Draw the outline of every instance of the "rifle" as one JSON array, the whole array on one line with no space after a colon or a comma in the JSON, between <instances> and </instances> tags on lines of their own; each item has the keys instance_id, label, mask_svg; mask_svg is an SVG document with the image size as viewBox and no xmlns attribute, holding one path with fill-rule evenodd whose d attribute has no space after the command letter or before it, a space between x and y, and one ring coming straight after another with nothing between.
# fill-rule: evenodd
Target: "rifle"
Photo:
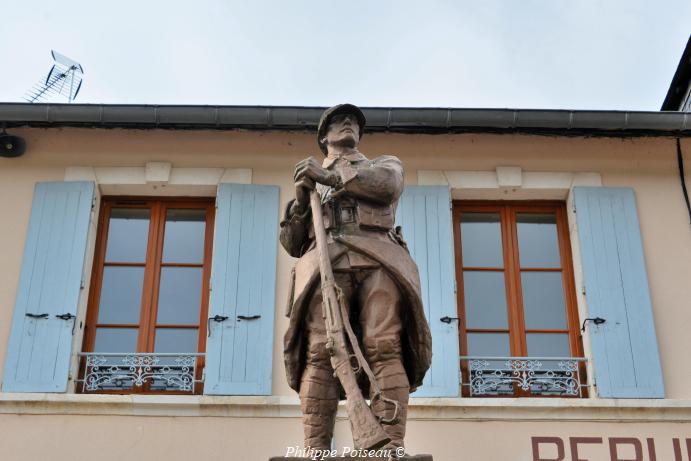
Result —
<instances>
[{"instance_id":1,"label":"rifle","mask_svg":"<svg viewBox=\"0 0 691 461\"><path fill-rule=\"evenodd\" d=\"M399 409L398 402L383 397L372 372L363 355L349 321L347 300L335 281L328 250L326 233L323 222L320 196L317 190L311 190L310 200L319 264L321 283L323 316L325 320L327 339L326 347L329 353L332 367L344 390L346 397L346 407L351 425L354 447L361 449L377 449L389 443L390 439L380 424L394 424L398 422ZM390 419L377 418L363 396L357 381L356 375L361 369L367 374L373 392L371 403L379 399L386 403L394 406L394 414ZM348 344L353 352L349 353Z\"/></svg>"}]
</instances>

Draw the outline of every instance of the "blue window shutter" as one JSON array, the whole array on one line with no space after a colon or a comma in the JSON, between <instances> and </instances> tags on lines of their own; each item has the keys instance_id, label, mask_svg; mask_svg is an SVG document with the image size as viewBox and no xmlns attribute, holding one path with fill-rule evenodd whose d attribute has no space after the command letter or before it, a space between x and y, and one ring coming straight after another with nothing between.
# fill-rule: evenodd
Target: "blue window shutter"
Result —
<instances>
[{"instance_id":1,"label":"blue window shutter","mask_svg":"<svg viewBox=\"0 0 691 461\"><path fill-rule=\"evenodd\" d=\"M397 213L397 225L401 225L412 256L419 268L422 296L426 316L430 325L433 349L432 364L424 379L423 386L414 393L412 397L450 397L459 395L459 377L458 322L453 321L448 324L440 321L443 316L457 317L455 285L454 254L449 189L445 186L407 186L399 202Z\"/></svg>"},{"instance_id":2,"label":"blue window shutter","mask_svg":"<svg viewBox=\"0 0 691 461\"><path fill-rule=\"evenodd\" d=\"M575 187L574 191L579 240L589 318L601 317L607 321L599 326L589 322L595 376L599 397L634 398L664 398L664 388L653 316L634 193L631 188Z\"/></svg>"},{"instance_id":3,"label":"blue window shutter","mask_svg":"<svg viewBox=\"0 0 691 461\"><path fill-rule=\"evenodd\" d=\"M233 184L220 184L218 190L213 251L209 316L228 316L227 320L220 322L210 320L209 336L207 340L204 394L221 395L271 395L276 272L279 190L277 186ZM257 316L261 316L252 320L240 320L237 316Z\"/></svg>"},{"instance_id":4,"label":"blue window shutter","mask_svg":"<svg viewBox=\"0 0 691 461\"><path fill-rule=\"evenodd\" d=\"M3 392L66 392L72 343L74 318L66 321L55 316L68 313L76 316L82 280L90 216L94 194L94 182L39 182L35 189L10 335L3 375ZM47 314L44 318L31 317L26 314L38 315Z\"/></svg>"}]
</instances>

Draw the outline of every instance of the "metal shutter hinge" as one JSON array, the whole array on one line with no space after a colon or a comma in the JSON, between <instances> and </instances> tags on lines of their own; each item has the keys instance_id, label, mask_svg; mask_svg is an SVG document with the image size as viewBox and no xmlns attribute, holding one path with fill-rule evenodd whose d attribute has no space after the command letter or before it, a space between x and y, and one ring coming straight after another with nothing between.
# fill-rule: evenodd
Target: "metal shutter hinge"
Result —
<instances>
[{"instance_id":1,"label":"metal shutter hinge","mask_svg":"<svg viewBox=\"0 0 691 461\"><path fill-rule=\"evenodd\" d=\"M584 319L581 330L581 332L585 332L586 325L588 321L592 321L595 325L600 325L605 323L606 319L600 317L597 317L593 318L588 318Z\"/></svg>"}]
</instances>

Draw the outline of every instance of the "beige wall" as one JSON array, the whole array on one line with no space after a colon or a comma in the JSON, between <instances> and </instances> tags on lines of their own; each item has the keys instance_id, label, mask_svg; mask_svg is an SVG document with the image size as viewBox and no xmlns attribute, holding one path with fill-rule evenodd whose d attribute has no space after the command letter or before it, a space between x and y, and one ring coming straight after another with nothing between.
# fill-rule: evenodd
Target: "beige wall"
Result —
<instances>
[{"instance_id":1,"label":"beige wall","mask_svg":"<svg viewBox=\"0 0 691 461\"><path fill-rule=\"evenodd\" d=\"M691 361L687 360L691 344L691 308L691 232L679 182L673 138L641 138L629 139L477 134L445 135L372 134L364 137L361 150L371 157L385 153L397 154L405 164L408 184L417 184L416 170L493 171L499 166L518 166L529 172L599 172L604 186L626 186L635 188L667 396L671 399L691 399ZM281 204L292 198L292 165L308 155L320 156L313 134L280 132L53 129L16 129L12 132L27 138L27 154L17 159L0 159L0 327L0 364L4 360L34 185L37 181L63 180L68 166L144 166L147 161L170 161L175 168L190 167L251 168L253 183L281 185ZM102 459L139 455L154 459L172 459L165 454L174 454L181 459L202 454L201 459L243 459L227 455L233 447L265 457L301 440L298 419L198 418L115 416L24 416L0 414L0 434L15 434L2 440L9 451L24 450L27 459L68 458L91 459L94 453L103 453ZM689 426L671 422L616 424L612 423L486 422L420 420L411 422L408 443L415 450L429 451L431 439L439 459L456 459L460 449L470 450L464 459L530 460L530 435L579 436L583 435L653 437L660 443L658 459L671 459L671 437L689 436ZM279 249L273 375L273 395L293 396L284 379L281 338L288 324L282 313L292 259ZM681 140L687 164L687 182L691 185L691 139ZM594 459L607 459L605 448L592 447L583 450ZM493 443L495 430L508 431L501 444ZM42 443L33 442L31 436L41 432ZM251 435L259 428L272 436ZM481 455L483 447L490 450L486 456Z\"/></svg>"},{"instance_id":2,"label":"beige wall","mask_svg":"<svg viewBox=\"0 0 691 461\"><path fill-rule=\"evenodd\" d=\"M628 139L476 134L439 135L373 134L364 136L361 150L371 157L385 153L394 153L404 161L408 184L416 184L417 170L493 171L497 166L520 166L524 171L569 172L595 172L601 174L603 185L633 187L636 193L667 394L668 398L691 398L691 363L684 357L691 348L691 314L687 300L691 298L691 243L688 220L679 183L674 139L668 138L636 138ZM170 161L174 167L197 167L252 168L254 183L281 185L281 204L292 198L291 169L298 160L308 155L320 156L311 133L137 130L55 129L22 129L14 132L25 137L29 146L25 155L16 159L0 159L0 213L5 217L0 224L3 260L0 277L0 358L4 356L14 302L34 182L63 179L67 166L142 166L151 161ZM286 278L293 260L279 249L274 365L274 394L291 395L284 381L280 339L287 323L280 310L287 290ZM687 163L691 157L691 140L684 138L682 145Z\"/></svg>"},{"instance_id":3,"label":"beige wall","mask_svg":"<svg viewBox=\"0 0 691 461\"><path fill-rule=\"evenodd\" d=\"M266 419L252 418L195 417L181 418L132 416L74 416L46 415L40 416L0 415L3 459L18 461L56 460L91 461L152 460L265 461L272 456L282 456L301 439L299 418ZM558 437L565 446L565 461L575 461L570 452L570 437L602 437L602 443L578 445L580 461L610 461L609 442L611 438L630 437L637 438L643 449L640 461L653 461L648 455L646 438L653 438L657 461L686 461L688 457L684 438L690 436L691 424L667 423L641 423L625 424L607 423L471 421L411 421L408 427L407 446L410 453L433 453L435 461L533 461L532 437ZM555 460L557 452L554 443L541 444L538 453L545 460ZM621 461L635 460L632 445L622 445L618 451ZM674 459L673 441L679 438L683 457ZM338 421L337 436L348 432L347 421ZM341 450L350 443L336 441L336 447Z\"/></svg>"}]
</instances>

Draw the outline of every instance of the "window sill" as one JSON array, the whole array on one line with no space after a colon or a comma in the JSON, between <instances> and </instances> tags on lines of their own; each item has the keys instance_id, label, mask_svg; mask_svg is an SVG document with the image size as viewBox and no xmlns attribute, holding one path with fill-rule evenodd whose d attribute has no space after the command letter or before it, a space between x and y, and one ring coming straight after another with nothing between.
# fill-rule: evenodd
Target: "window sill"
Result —
<instances>
[{"instance_id":1,"label":"window sill","mask_svg":"<svg viewBox=\"0 0 691 461\"><path fill-rule=\"evenodd\" d=\"M411 400L408 419L422 421L442 420L451 421L555 421L648 422L691 422L691 399L606 399L534 398L528 399L508 398L418 398ZM301 417L299 401L295 396L276 396L120 395L66 394L32 393L0 393L0 414L164 416L258 418L297 418ZM339 417L346 417L344 404L339 409Z\"/></svg>"}]
</instances>

